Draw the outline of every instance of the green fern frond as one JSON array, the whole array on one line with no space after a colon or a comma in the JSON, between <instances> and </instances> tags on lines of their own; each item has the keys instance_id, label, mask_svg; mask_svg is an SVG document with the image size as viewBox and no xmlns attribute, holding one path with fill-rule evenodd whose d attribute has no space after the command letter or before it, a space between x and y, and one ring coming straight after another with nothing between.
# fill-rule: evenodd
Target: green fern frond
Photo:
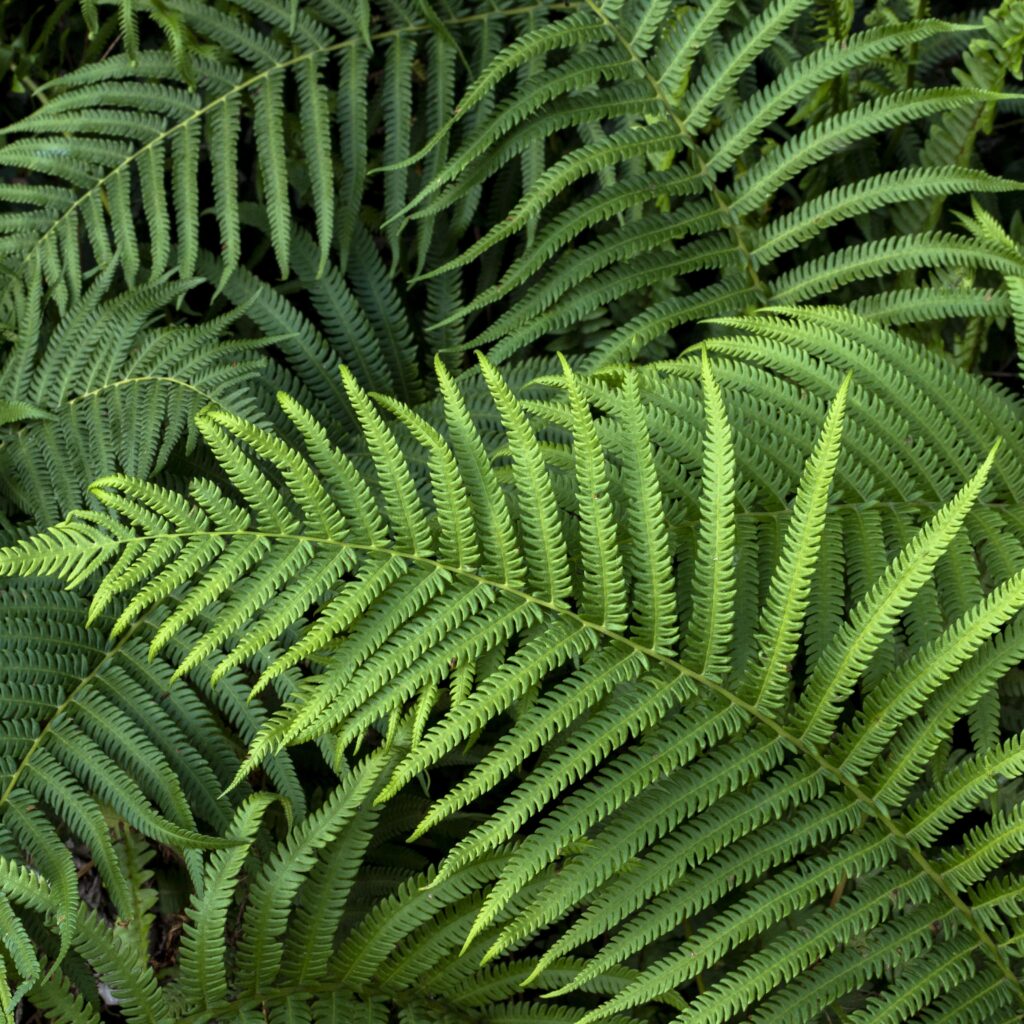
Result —
<instances>
[{"instance_id":1,"label":"green fern frond","mask_svg":"<svg viewBox=\"0 0 1024 1024\"><path fill-rule=\"evenodd\" d=\"M890 280L914 268L993 264L959 237L941 235L931 246L890 235L830 257L834 271L817 286L795 291L803 271L778 266L779 257L846 220L878 214L885 206L921 202L925 197L1015 189L1017 185L954 165L883 171L858 183L813 194L796 212L776 214L782 196L808 168L830 160L871 136L917 120L1000 98L964 87L902 90L855 104L794 131L782 145L767 144L767 133L819 90L870 72L895 51L962 29L934 19L874 27L810 49L761 86L749 86L744 74L782 40L805 6L794 0L770 4L743 25L735 3L708 3L679 16L670 5L640 2L582 9L511 44L466 91L450 124L430 144L458 138L461 145L400 214L433 218L488 181L497 182L512 160L542 143L557 153L573 130L585 140L522 183L522 193L503 219L459 254L423 275L447 274L481 260L525 230L526 236L501 279L448 317L469 318L505 299L498 322L480 326L471 344L490 344L492 358L504 360L527 344L577 323L582 316L628 295L621 308L636 310L651 293L679 294L655 321L635 312L622 322L621 337L639 337L629 352L611 344L594 365L608 365L633 355L675 327L717 313L741 312L755 302L812 298L873 276ZM458 132L460 120L529 66L529 87L516 90L480 132ZM710 310L683 276L713 265L732 287ZM721 243L731 258L720 264L696 259L702 247ZM587 290L573 288L605 264L616 270ZM915 256L881 255L904 244ZM602 184L595 194L581 184L593 177ZM565 51L570 56L555 62L550 54Z\"/></svg>"},{"instance_id":2,"label":"green fern frond","mask_svg":"<svg viewBox=\"0 0 1024 1024\"><path fill-rule=\"evenodd\" d=\"M71 823L78 835L88 839L90 854L116 910L126 919L133 919L134 895L109 834L108 816L114 814L151 839L186 851L232 844L218 835L227 822L227 806L215 795L233 770L233 752L221 732L218 714L193 692L167 690L173 665L164 659L148 662L143 637L149 624L140 622L114 642L106 641L99 627L86 625L84 604L72 595L37 586L7 586L0 607L0 627L3 633L3 729L0 738L0 831L6 856L16 849L27 849L45 878L60 945L49 970L22 976L33 985L68 954L81 914L75 863L60 837L63 822ZM213 834L200 834L197 818L207 823ZM226 683L229 691L238 688L237 674ZM3 887L19 903L22 892Z\"/></svg>"},{"instance_id":3,"label":"green fern frond","mask_svg":"<svg viewBox=\"0 0 1024 1024\"><path fill-rule=\"evenodd\" d=\"M90 63L50 84L46 105L5 129L0 164L37 176L30 184L4 185L4 199L14 204L4 219L0 249L5 266L35 289L48 286L62 311L80 294L90 264L120 269L128 286L137 282L144 264L150 281L160 277L174 253L184 278L195 273L205 232L204 179L212 180L212 212L223 258L219 286L243 263L240 205L244 198L256 198L265 215L278 268L286 278L291 264L294 196L298 192L313 211L317 274L322 273L337 240L345 268L368 171L367 54L379 46L384 52L388 130L385 163L399 163L411 149L407 135L413 109L414 63L436 31L452 39L444 19L420 11L369 31L368 17L336 4L295 5L288 0L233 3L223 10L192 0L178 0L173 9L153 13L163 26L177 25L190 40L187 58L125 38L127 53ZM242 131L253 135L258 183L242 172L237 155ZM386 176L387 211L404 205L406 170ZM331 120L332 106L342 113L343 167L337 158ZM453 19L471 33L491 16L485 13ZM303 175L294 174L295 136L303 155ZM450 117L448 97L433 122Z\"/></svg>"},{"instance_id":4,"label":"green fern frond","mask_svg":"<svg viewBox=\"0 0 1024 1024\"><path fill-rule=\"evenodd\" d=\"M179 445L190 451L197 440L193 419L200 410L212 404L252 415L256 409L247 391L263 365L259 350L267 343L261 340L230 340L223 337L241 315L237 310L196 325L158 326L156 317L170 304L183 299L197 281L157 283L111 297L105 295L107 280L102 277L85 292L46 338L24 335L17 339L0 374L0 387L7 397L7 421L0 430L0 468L7 483L6 502L33 514L39 522L54 522L82 503L90 483L99 476L120 470L147 479L166 466Z\"/></svg>"},{"instance_id":5,"label":"green fern frond","mask_svg":"<svg viewBox=\"0 0 1024 1024\"><path fill-rule=\"evenodd\" d=\"M1024 561L1000 558L999 547L1018 544L1023 459L1017 403L869 322L827 307L766 313L676 363L582 378L568 369L545 380L546 397L523 402L485 360L481 372L504 433L490 446L467 411L466 392L440 370L447 405L435 423L387 398L408 437L388 426L349 373L344 376L374 471L366 477L289 398L281 406L305 440L305 453L225 411L204 412L199 423L232 489L194 482L190 499L128 478L107 478L94 489L107 513L83 513L3 552L4 572L57 574L74 583L113 558L93 602L128 601L118 629L177 594L153 641L157 651L200 622L177 674L218 661L209 678L221 680L264 650L264 684L304 660L315 666L256 735L236 780L281 747L327 738L342 773L346 749L376 734L387 738L393 760L372 785L380 806L497 720L510 715L505 737L425 813L416 835L435 829L518 771L525 773L492 811L452 847L423 892L406 891L414 928L435 898L471 898L446 940L451 953L477 947L484 961L518 963L523 942L545 933L551 952L530 964L531 983L583 944L602 938L605 949L553 988L565 996L656 948L661 955L581 1019L602 1020L643 1007L729 958L730 969L687 1006L683 1019L715 1021L774 1006L797 1022L867 986L877 1012L899 1020L907 1007L940 1009L969 979L967 961L992 975L997 1008L1024 998L994 918L972 913L972 889L1006 875L1019 848L1018 808L1012 802L951 843L950 817L978 811L999 788L992 775L1019 772L1016 738L935 779L923 773L952 731L1021 653ZM297 828L250 897L262 916L237 965L252 972L252 998L268 995L284 963L286 898L331 834L327 804ZM787 670L811 629L807 612L834 583L816 570L831 529L840 531L849 582L829 637L818 636L813 668L796 688ZM391 909L338 953L345 985L361 986L381 962ZM716 658L721 635L745 629L738 607L762 609L745 662ZM954 572L937 571L951 558L968 559L993 585L964 606ZM973 407L1008 429L997 455L982 432L965 428ZM766 447L749 425L774 415L780 436ZM751 569L732 563L754 536L764 552ZM677 598L689 610L685 638L670 630ZM455 683L455 665L481 665L471 688ZM429 475L414 474L410 446L424 449ZM886 974L910 949L923 965ZM856 544L863 529L879 535L874 547ZM814 921L809 940L788 921ZM863 945L873 954L854 963L849 952ZM692 919L693 937L671 938Z\"/></svg>"},{"instance_id":6,"label":"green fern frond","mask_svg":"<svg viewBox=\"0 0 1024 1024\"><path fill-rule=\"evenodd\" d=\"M273 795L255 793L239 806L226 832L235 845L210 853L184 915L181 975L175 986L161 985L147 960L147 950L127 942L119 924L110 925L90 909L82 915L74 952L105 986L131 1020L195 1022L268 1013L274 1019L339 1022L358 1018L385 1021L393 1009L406 1019L465 1024L478 1020L483 999L490 1019L505 1021L577 1021L583 1012L573 1006L552 1004L520 992L524 966L515 971L472 968L458 954L458 944L476 907L476 888L493 874L493 865L476 867L443 886L426 887L431 874L417 874L365 910L347 907L354 920L343 942L335 932L347 898L351 904L356 872L351 870L348 887L330 898L331 910L314 916L304 909L308 900L329 890L338 877L332 870L347 861L358 863L373 832L372 821L360 807L360 795L376 784L386 759L378 754L355 766L328 792L321 806L277 840L268 819ZM99 1020L92 1007L69 989L77 975L71 972L33 981L29 996L57 1022ZM237 958L229 955L225 940L229 932L228 911L236 900L242 915L243 936ZM271 852L251 893L240 887L244 868L269 841ZM315 961L289 962L286 954L299 952L292 929L309 938L318 952ZM13 897L52 913L49 896L22 886ZM540 975L543 980L556 981L576 965L562 961ZM628 971L612 977L616 989L633 977Z\"/></svg>"}]
</instances>

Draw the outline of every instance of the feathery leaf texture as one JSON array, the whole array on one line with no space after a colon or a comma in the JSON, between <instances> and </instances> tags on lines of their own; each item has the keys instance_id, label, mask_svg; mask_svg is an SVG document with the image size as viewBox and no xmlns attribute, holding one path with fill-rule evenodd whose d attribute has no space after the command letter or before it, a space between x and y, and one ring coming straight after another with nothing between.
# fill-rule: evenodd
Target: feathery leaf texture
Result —
<instances>
[{"instance_id":1,"label":"feathery leaf texture","mask_svg":"<svg viewBox=\"0 0 1024 1024\"><path fill-rule=\"evenodd\" d=\"M120 606L111 644L156 613L150 656L177 646L176 677L208 672L215 689L265 650L256 691L307 663L315 666L262 724L234 781L292 745L324 739L344 780L349 750L381 730L391 738L388 768L375 753L374 802L387 808L407 782L441 764L492 721L509 718L505 733L448 792L435 796L416 833L433 829L519 771L515 786L444 857L425 892L441 894L477 871L489 878L451 941L485 963L520 965L523 942L543 930L547 951L530 966L531 985L598 938L604 945L553 987L564 995L608 980L646 948L663 952L580 1019L617 1019L687 985L729 955L731 967L689 1003L679 1020L725 1021L740 1012L811 1021L818 1008L873 991L868 1005L901 1021L904 1005L940 1007L985 977L995 1009L1017 1007L1023 995L1005 938L1016 904L976 911L980 892L1011 877L1020 846L1019 807L1010 798L950 843L949 824L981 808L1022 765L1018 739L964 761L949 775L929 773L952 729L1021 655L1024 561L996 550L1019 541L1024 445L1017 403L866 320L826 306L729 321L735 330L676 362L581 377L566 365L525 402L484 359L480 368L501 438L491 451L459 388L440 370L448 397L434 425L390 398L380 403L410 430L404 441L347 371L343 379L366 442L367 470L335 448L305 410L283 395L280 406L303 441L302 450L221 408L202 412L197 425L220 465L225 484L194 480L187 496L125 476L102 478L92 490L105 512L85 511L0 553L4 573L56 575L78 587L105 566L92 598L92 619ZM298 825L252 886L236 963L254 997L277 992L290 895L359 803L341 795ZM797 686L788 667L828 618L807 612L835 588L816 571L830 526L839 530L847 564L837 626L814 640L814 667ZM994 586L961 610L944 591L965 560ZM855 540L867 520L892 554L873 570ZM938 625L927 642L913 646L914 618L931 600ZM1001 443L964 423L982 407L1005 431ZM234 847L213 855L222 885L244 858ZM780 439L758 445L752 423L776 416ZM417 485L411 455L425 449L432 472ZM463 662L478 666L467 692L453 672ZM670 627L676 604L689 609L686 632ZM497 529L506 555L482 560ZM756 628L737 609L762 605ZM723 657L735 647L750 652L745 663ZM669 942L690 919L692 934ZM227 983L210 981L213 1001Z\"/></svg>"},{"instance_id":2,"label":"feathery leaf texture","mask_svg":"<svg viewBox=\"0 0 1024 1024\"><path fill-rule=\"evenodd\" d=\"M887 231L885 216L867 240L838 249L822 243L829 228L906 204L940 203L948 196L1019 188L958 161L858 174L856 181L811 194L791 212L775 213L787 191L801 192L809 168L843 160L850 149L922 118L949 117L999 101L1002 82L988 81L941 88L912 88L851 98L845 107L791 129L790 111L806 109L810 97L862 75L866 82L901 48L926 44L963 28L929 18L873 25L785 62L764 85L748 74L753 62L782 44L783 33L812 6L807 0L774 0L748 19L733 2L706 0L679 13L671 4L627 2L585 6L513 43L470 88L439 136L454 152L400 214L414 220L450 209L472 189L505 173L516 155L539 143L556 156L524 185L507 215L466 248L428 272L436 276L469 266L526 231L499 280L449 315L470 324L499 305L500 316L482 319L466 346L489 346L496 362L599 311L615 315L617 331L592 354L591 369L616 363L626 342L633 357L677 327L717 313L744 312L757 303L805 301L865 281L883 295L910 272L953 265L993 272L997 285L1020 269L1020 256L999 256L987 241L931 230L905 237ZM526 66L533 68L527 87L498 103L502 84ZM496 103L496 114L476 131L463 124L477 104ZM786 136L783 144L766 141L774 125ZM708 270L718 274L719 286L707 285Z\"/></svg>"},{"instance_id":3,"label":"feathery leaf texture","mask_svg":"<svg viewBox=\"0 0 1024 1024\"><path fill-rule=\"evenodd\" d=\"M216 0L63 0L50 12L4 10L11 122L0 127L0 1023L145 1024L597 1024L1011 1024L1024 1018L1024 675L1024 406L1012 392L966 371L1024 351L1024 261L1017 182L994 174L983 137L1020 106L1024 0L942 21L947 6L878 0Z\"/></svg>"}]
</instances>

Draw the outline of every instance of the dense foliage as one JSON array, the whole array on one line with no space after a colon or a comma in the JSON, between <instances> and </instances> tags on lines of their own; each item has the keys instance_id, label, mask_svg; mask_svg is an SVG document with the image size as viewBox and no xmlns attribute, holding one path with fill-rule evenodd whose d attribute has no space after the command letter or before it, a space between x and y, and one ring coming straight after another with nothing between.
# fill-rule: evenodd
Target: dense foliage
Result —
<instances>
[{"instance_id":1,"label":"dense foliage","mask_svg":"<svg viewBox=\"0 0 1024 1024\"><path fill-rule=\"evenodd\" d=\"M934 0L380 0L64 0L36 7L0 2L3 126L0 166L0 1020L7 1022L502 1024L682 1021L691 1024L1010 1024L1024 1016L1024 422L1018 375L1024 355L1024 148L1020 144L1024 0L976 10Z\"/></svg>"}]
</instances>

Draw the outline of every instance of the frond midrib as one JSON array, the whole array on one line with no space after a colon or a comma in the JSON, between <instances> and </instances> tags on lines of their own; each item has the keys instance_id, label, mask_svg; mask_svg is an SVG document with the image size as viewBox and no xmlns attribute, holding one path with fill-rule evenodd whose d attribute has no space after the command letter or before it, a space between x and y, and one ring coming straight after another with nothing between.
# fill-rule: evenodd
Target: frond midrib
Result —
<instances>
[{"instance_id":1,"label":"frond midrib","mask_svg":"<svg viewBox=\"0 0 1024 1024\"><path fill-rule=\"evenodd\" d=\"M675 673L675 677L684 676L731 704L774 733L786 745L816 765L829 779L843 788L874 817L925 874L978 938L979 942L1010 984L1019 1003L1024 1007L1024 985L1007 963L1000 947L977 920L972 909L946 881L944 875L928 858L917 842L899 827L885 807L799 735L720 684L688 668L677 659L588 620L565 605L545 600L498 579L491 579L463 566L455 566L425 555L395 550L393 545L360 544L336 538L257 530L203 531L196 530L162 534L146 534L146 541L186 537L262 538L274 542L286 541L349 549L373 557L401 559L460 577L469 582L490 587L602 636L610 642L622 645ZM132 540L128 538L95 543L98 549L116 550Z\"/></svg>"}]
</instances>

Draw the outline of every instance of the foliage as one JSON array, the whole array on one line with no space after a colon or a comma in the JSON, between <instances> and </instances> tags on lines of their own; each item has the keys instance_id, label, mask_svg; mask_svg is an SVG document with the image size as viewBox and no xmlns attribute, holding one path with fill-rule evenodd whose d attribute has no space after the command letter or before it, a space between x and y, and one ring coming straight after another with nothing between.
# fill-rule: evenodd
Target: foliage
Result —
<instances>
[{"instance_id":1,"label":"foliage","mask_svg":"<svg viewBox=\"0 0 1024 1024\"><path fill-rule=\"evenodd\" d=\"M1019 108L1024 3L968 13L899 0L615 0L494 6L469 0L63 0L46 19L2 5L12 87L0 158L0 468L0 1019L22 1021L581 1022L1012 1022L1024 1015L1024 747L1024 431L1020 398L983 377L1024 355L1024 236L1005 123Z\"/></svg>"}]
</instances>

